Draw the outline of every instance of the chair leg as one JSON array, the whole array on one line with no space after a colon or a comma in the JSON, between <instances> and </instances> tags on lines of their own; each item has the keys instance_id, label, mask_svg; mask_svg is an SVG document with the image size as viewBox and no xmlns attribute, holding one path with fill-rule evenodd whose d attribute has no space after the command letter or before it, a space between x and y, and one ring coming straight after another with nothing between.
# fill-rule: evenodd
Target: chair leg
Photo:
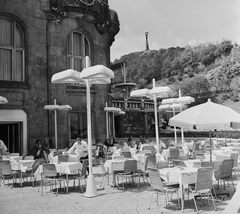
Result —
<instances>
[{"instance_id":1,"label":"chair leg","mask_svg":"<svg viewBox=\"0 0 240 214\"><path fill-rule=\"evenodd\" d=\"M153 191L150 202L148 209L149 211L150 209L153 198L154 193Z\"/></svg>"},{"instance_id":2,"label":"chair leg","mask_svg":"<svg viewBox=\"0 0 240 214\"><path fill-rule=\"evenodd\" d=\"M193 193L193 198L195 206L197 212L198 214L198 211L197 204Z\"/></svg>"}]
</instances>

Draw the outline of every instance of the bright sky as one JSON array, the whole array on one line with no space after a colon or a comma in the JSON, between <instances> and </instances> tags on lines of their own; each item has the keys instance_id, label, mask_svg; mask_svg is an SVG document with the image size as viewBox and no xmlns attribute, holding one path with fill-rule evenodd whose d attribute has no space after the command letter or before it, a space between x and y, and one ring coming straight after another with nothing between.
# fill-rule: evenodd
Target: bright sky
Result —
<instances>
[{"instance_id":1,"label":"bright sky","mask_svg":"<svg viewBox=\"0 0 240 214\"><path fill-rule=\"evenodd\" d=\"M119 59L122 55L144 50L145 48L145 32L149 32L148 38L150 50L158 50L161 48L166 48L179 46L184 47L187 45L194 45L200 43L215 42L219 42L224 39L228 39L235 43L240 44L240 0L108 0L109 7L117 12L120 24L120 32L115 36L115 40L111 47L111 61L113 62L116 58Z\"/></svg>"}]
</instances>

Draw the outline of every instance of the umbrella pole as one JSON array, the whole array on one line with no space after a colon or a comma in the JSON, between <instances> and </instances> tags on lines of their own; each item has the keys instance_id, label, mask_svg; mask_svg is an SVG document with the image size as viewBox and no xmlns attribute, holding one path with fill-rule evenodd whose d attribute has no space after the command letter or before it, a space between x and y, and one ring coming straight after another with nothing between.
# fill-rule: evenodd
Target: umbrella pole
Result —
<instances>
[{"instance_id":1,"label":"umbrella pole","mask_svg":"<svg viewBox=\"0 0 240 214\"><path fill-rule=\"evenodd\" d=\"M211 134L211 130L209 131L210 145L210 161L212 164L212 143Z\"/></svg>"},{"instance_id":2,"label":"umbrella pole","mask_svg":"<svg viewBox=\"0 0 240 214\"><path fill-rule=\"evenodd\" d=\"M176 126L174 126L174 130L175 142L175 146L177 143L177 137ZM173 107L173 116L175 116L175 109Z\"/></svg>"}]
</instances>

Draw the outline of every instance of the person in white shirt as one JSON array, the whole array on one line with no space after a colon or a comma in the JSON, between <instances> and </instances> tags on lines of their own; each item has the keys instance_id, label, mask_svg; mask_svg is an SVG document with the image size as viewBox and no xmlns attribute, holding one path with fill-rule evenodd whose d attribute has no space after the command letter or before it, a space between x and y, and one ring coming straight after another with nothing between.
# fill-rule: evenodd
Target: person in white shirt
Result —
<instances>
[{"instance_id":1,"label":"person in white shirt","mask_svg":"<svg viewBox=\"0 0 240 214\"><path fill-rule=\"evenodd\" d=\"M80 160L85 159L89 158L88 157L88 147L87 143L80 138L77 138L75 143L72 146L67 152L67 154L69 154L73 152L77 153L75 154L79 156Z\"/></svg>"}]
</instances>

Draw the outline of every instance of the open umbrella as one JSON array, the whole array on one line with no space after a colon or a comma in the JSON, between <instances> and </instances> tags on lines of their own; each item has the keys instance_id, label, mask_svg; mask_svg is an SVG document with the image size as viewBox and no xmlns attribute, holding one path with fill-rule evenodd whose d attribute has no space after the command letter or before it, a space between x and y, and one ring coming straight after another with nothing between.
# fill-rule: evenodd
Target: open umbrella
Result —
<instances>
[{"instance_id":1,"label":"open umbrella","mask_svg":"<svg viewBox=\"0 0 240 214\"><path fill-rule=\"evenodd\" d=\"M187 130L193 130L193 129L201 131L207 130L209 131L210 139L210 161L212 161L211 136L211 130L221 130L230 129L235 123L235 126L240 125L240 114L228 107L218 104L214 103L209 99L208 98L208 102L190 108L186 110L171 118L170 117L169 123L171 126L175 126L180 127Z\"/></svg>"}]
</instances>

